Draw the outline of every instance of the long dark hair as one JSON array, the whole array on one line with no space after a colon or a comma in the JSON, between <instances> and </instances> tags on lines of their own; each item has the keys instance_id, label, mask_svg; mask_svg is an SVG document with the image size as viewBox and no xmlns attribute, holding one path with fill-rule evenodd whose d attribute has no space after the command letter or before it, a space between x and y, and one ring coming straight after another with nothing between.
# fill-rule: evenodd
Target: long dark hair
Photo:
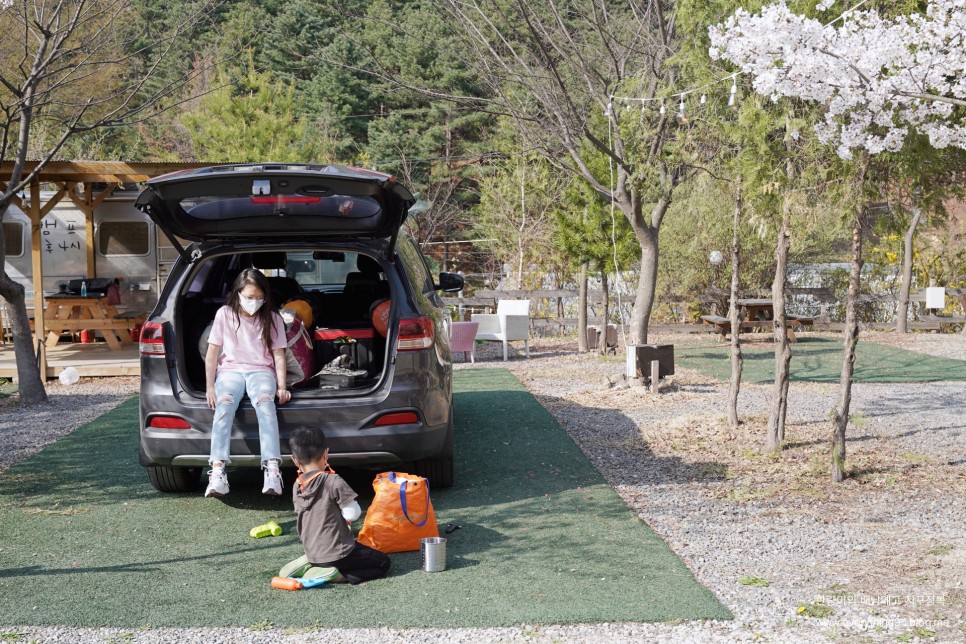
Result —
<instances>
[{"instance_id":1,"label":"long dark hair","mask_svg":"<svg viewBox=\"0 0 966 644\"><path fill-rule=\"evenodd\" d=\"M240 327L240 291L249 285L253 285L261 291L265 300L264 304L256 312L254 316L261 325L262 336L266 347L271 351L271 342L274 329L273 318L274 308L267 280L259 270L246 267L238 276L233 283L231 291L226 299L225 304L230 307L235 316L237 325L236 330Z\"/></svg>"}]
</instances>

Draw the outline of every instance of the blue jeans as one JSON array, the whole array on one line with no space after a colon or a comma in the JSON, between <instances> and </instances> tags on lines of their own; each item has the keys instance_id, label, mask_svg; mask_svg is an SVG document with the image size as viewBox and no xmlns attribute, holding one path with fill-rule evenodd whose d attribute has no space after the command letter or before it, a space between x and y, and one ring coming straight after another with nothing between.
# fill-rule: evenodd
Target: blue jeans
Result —
<instances>
[{"instance_id":1,"label":"blue jeans","mask_svg":"<svg viewBox=\"0 0 966 644\"><path fill-rule=\"evenodd\" d=\"M262 465L269 459L280 459L280 445L275 400L277 384L275 374L267 371L245 372L225 371L217 374L215 383L216 403L212 428L211 449L209 463L220 461L227 465L230 461L230 439L233 419L243 396L246 392L252 403L258 420L260 448Z\"/></svg>"}]
</instances>

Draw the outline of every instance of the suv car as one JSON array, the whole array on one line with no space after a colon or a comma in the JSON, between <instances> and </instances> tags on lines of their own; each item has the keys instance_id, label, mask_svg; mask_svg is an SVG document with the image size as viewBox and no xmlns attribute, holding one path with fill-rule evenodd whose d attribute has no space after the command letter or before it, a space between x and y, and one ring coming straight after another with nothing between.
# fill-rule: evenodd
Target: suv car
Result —
<instances>
[{"instance_id":1,"label":"suv car","mask_svg":"<svg viewBox=\"0 0 966 644\"><path fill-rule=\"evenodd\" d=\"M141 370L139 459L155 488L164 492L186 492L198 488L202 468L208 464L212 412L205 401L204 333L240 271L253 266L267 275L274 307L297 298L312 343L305 383L292 390L292 401L277 408L284 466L291 463L287 448L288 436L299 426L320 425L325 429L333 465L385 467L404 463L439 488L453 484L452 370L448 312L437 292L462 290L461 276L442 272L436 284L419 249L401 227L415 198L389 175L347 167L266 163L209 167L170 174L150 180L136 203L167 235L179 254L139 340ZM231 434L232 465L256 467L260 464L257 419L247 398L238 408ZM338 358L350 376L327 377L316 372ZM373 309L388 298L388 316L374 326Z\"/></svg>"}]
</instances>

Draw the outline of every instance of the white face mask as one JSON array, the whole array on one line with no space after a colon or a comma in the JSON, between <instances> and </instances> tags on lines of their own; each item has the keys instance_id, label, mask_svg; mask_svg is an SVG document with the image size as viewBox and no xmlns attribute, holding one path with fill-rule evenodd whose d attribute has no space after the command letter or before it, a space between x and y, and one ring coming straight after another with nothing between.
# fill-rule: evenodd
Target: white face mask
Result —
<instances>
[{"instance_id":1,"label":"white face mask","mask_svg":"<svg viewBox=\"0 0 966 644\"><path fill-rule=\"evenodd\" d=\"M254 315L264 303L264 299L248 298L244 296L239 296L240 306L248 315Z\"/></svg>"}]
</instances>

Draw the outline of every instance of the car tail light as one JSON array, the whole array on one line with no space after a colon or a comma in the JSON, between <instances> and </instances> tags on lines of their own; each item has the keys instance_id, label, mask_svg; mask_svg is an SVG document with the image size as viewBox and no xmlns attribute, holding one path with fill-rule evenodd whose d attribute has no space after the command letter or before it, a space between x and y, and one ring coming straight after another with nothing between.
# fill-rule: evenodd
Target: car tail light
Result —
<instances>
[{"instance_id":1,"label":"car tail light","mask_svg":"<svg viewBox=\"0 0 966 644\"><path fill-rule=\"evenodd\" d=\"M145 322L142 328L139 343L139 350L141 355L162 356L165 354L163 331L163 324L156 322Z\"/></svg>"},{"instance_id":2,"label":"car tail light","mask_svg":"<svg viewBox=\"0 0 966 644\"><path fill-rule=\"evenodd\" d=\"M432 346L434 341L434 326L432 320L427 317L421 317L400 320L397 349L401 351L426 349Z\"/></svg>"},{"instance_id":3,"label":"car tail light","mask_svg":"<svg viewBox=\"0 0 966 644\"><path fill-rule=\"evenodd\" d=\"M321 202L321 196L284 195L279 195L275 196L251 196L251 204L261 205L268 204L277 204L281 205L290 204L315 204Z\"/></svg>"},{"instance_id":4,"label":"car tail light","mask_svg":"<svg viewBox=\"0 0 966 644\"><path fill-rule=\"evenodd\" d=\"M375 421L374 425L377 426L393 425L417 423L419 422L419 418L415 412L396 412L394 413L388 413L381 416Z\"/></svg>"},{"instance_id":5,"label":"car tail light","mask_svg":"<svg viewBox=\"0 0 966 644\"><path fill-rule=\"evenodd\" d=\"M190 429L191 427L189 423L181 418L170 416L155 416L150 419L149 426L153 428L168 429Z\"/></svg>"}]
</instances>

